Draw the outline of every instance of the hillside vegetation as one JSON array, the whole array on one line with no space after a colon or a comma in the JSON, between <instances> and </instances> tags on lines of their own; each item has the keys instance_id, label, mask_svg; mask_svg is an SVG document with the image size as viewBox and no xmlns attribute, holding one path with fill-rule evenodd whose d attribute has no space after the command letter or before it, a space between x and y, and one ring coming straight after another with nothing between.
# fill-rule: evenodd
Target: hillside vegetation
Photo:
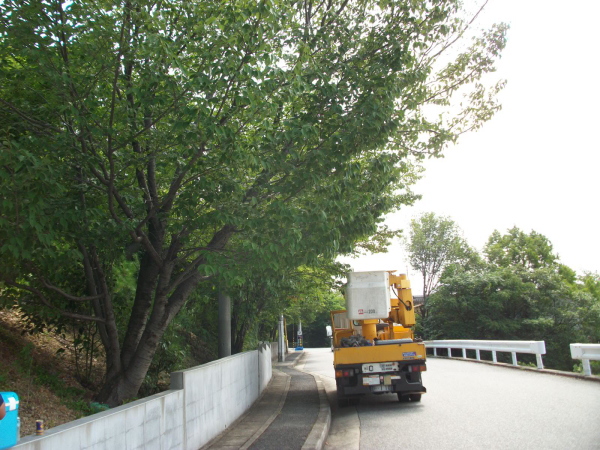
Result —
<instances>
[{"instance_id":1,"label":"hillside vegetation","mask_svg":"<svg viewBox=\"0 0 600 450\"><path fill-rule=\"evenodd\" d=\"M20 319L18 310L0 310L0 376L0 391L17 392L20 400L19 413L21 421L21 436L35 434L35 420L43 420L46 429L74 420L92 412L89 403L93 393L80 384L75 377L74 362L72 351L72 343L58 335L49 332L29 334Z\"/></svg>"}]
</instances>

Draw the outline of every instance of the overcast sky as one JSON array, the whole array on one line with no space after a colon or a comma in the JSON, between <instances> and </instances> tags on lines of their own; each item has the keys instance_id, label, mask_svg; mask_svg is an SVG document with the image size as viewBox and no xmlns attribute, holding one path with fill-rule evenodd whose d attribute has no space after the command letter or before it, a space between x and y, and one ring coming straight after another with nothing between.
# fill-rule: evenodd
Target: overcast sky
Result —
<instances>
[{"instance_id":1,"label":"overcast sky","mask_svg":"<svg viewBox=\"0 0 600 450\"><path fill-rule=\"evenodd\" d=\"M563 263L580 272L600 272L600 140L600 36L599 32L600 0L553 1L545 0L491 0L480 23L505 22L510 24L507 46L498 65L498 77L507 79L508 83L500 97L503 109L477 132L463 136L458 144L447 149L444 158L425 162L426 172L414 189L424 197L413 207L404 209L385 220L391 227L407 229L411 219L426 211L450 217L459 225L470 245L481 250L494 229L504 232L515 225L527 233L533 230L544 235L550 240ZM395 241L388 253L343 260L357 271L374 270L397 270L405 274L408 266L403 245ZM422 292L417 274L409 268L415 294Z\"/></svg>"}]
</instances>

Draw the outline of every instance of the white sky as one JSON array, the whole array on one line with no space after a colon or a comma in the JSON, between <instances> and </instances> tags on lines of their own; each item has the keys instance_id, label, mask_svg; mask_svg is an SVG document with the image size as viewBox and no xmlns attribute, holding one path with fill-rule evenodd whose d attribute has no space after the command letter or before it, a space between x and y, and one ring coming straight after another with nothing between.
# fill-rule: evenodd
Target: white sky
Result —
<instances>
[{"instance_id":1,"label":"white sky","mask_svg":"<svg viewBox=\"0 0 600 450\"><path fill-rule=\"evenodd\" d=\"M526 232L533 230L546 236L552 243L562 262L580 273L585 271L600 272L600 174L600 76L600 0L573 0L569 2L550 0L491 0L479 25L496 22L509 22L508 44L498 65L497 77L507 79L508 83L500 97L503 109L477 132L463 136L458 144L445 150L445 158L427 161L425 174L414 189L424 197L416 205L389 216L385 222L392 227L407 230L410 219L429 211L452 218L460 227L470 245L481 250L495 228L504 233L514 225ZM377 270L397 270L405 274L408 266L403 245L395 241L387 254L365 256L355 259L342 259L356 271ZM415 271L408 268L414 294L421 294L420 280Z\"/></svg>"}]
</instances>

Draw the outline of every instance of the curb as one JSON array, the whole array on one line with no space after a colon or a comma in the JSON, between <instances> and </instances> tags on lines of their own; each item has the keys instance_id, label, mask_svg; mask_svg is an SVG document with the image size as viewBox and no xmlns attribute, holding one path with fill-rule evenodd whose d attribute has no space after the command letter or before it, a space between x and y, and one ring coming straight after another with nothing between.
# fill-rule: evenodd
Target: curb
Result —
<instances>
[{"instance_id":1,"label":"curb","mask_svg":"<svg viewBox=\"0 0 600 450\"><path fill-rule=\"evenodd\" d=\"M317 375L311 374L315 379L319 392L319 396L320 404L319 413L311 431L304 444L301 450L321 450L329 433L331 422L331 410L323 383Z\"/></svg>"},{"instance_id":2,"label":"curb","mask_svg":"<svg viewBox=\"0 0 600 450\"><path fill-rule=\"evenodd\" d=\"M290 361L282 361L284 362L273 361L272 366L273 368L280 367L290 367L294 368L301 360L305 358L306 354L306 353L302 352L302 353L298 352L296 352L301 354L297 357Z\"/></svg>"},{"instance_id":3,"label":"curb","mask_svg":"<svg viewBox=\"0 0 600 450\"><path fill-rule=\"evenodd\" d=\"M290 376L287 380L283 395L276 409L265 423L248 439L240 449L241 450L245 450L249 448L264 432L271 424L277 417L280 413L283 407L289 390L291 377Z\"/></svg>"},{"instance_id":4,"label":"curb","mask_svg":"<svg viewBox=\"0 0 600 450\"><path fill-rule=\"evenodd\" d=\"M302 447L302 450L320 450L324 447L325 441L329 433L331 422L331 411L330 406L324 385L319 376L319 375L299 369L294 369L309 374L314 378L318 389L319 399L319 412L316 420L305 442ZM306 357L306 353L303 353L288 365L293 368ZM285 363L277 363L281 364L285 365Z\"/></svg>"},{"instance_id":5,"label":"curb","mask_svg":"<svg viewBox=\"0 0 600 450\"><path fill-rule=\"evenodd\" d=\"M314 378L317 386L319 397L319 412L315 422L305 442L302 447L302 450L320 450L324 447L325 441L329 433L331 422L331 411L325 388L323 383L318 375L300 369L296 369L295 366L306 357L306 353L302 353L301 355L288 363L275 363L272 367L283 366L291 367L299 371L309 374Z\"/></svg>"}]
</instances>

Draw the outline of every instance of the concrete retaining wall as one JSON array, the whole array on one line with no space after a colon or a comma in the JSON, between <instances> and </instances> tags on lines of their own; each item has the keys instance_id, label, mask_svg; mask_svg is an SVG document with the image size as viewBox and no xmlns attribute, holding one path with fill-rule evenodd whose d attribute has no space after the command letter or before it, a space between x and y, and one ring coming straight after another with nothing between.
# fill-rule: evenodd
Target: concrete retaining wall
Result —
<instances>
[{"instance_id":1,"label":"concrete retaining wall","mask_svg":"<svg viewBox=\"0 0 600 450\"><path fill-rule=\"evenodd\" d=\"M263 343L261 349L259 347L259 387L261 392L265 389L271 379L272 375L272 371L273 351L272 343ZM275 353L275 357L277 357L277 347Z\"/></svg>"},{"instance_id":2,"label":"concrete retaining wall","mask_svg":"<svg viewBox=\"0 0 600 450\"><path fill-rule=\"evenodd\" d=\"M182 371L185 400L186 434L186 449L197 450L232 424L259 396L258 351L254 351L221 359L203 366Z\"/></svg>"},{"instance_id":3,"label":"concrete retaining wall","mask_svg":"<svg viewBox=\"0 0 600 450\"><path fill-rule=\"evenodd\" d=\"M29 436L22 439L14 449L23 450L49 450L78 449L103 450L124 449L128 450L150 448L160 450L200 448L227 428L251 406L271 379L272 372L271 359L271 346L262 344L258 350L235 355L200 366L171 374L171 390L47 430L44 436Z\"/></svg>"}]
</instances>

